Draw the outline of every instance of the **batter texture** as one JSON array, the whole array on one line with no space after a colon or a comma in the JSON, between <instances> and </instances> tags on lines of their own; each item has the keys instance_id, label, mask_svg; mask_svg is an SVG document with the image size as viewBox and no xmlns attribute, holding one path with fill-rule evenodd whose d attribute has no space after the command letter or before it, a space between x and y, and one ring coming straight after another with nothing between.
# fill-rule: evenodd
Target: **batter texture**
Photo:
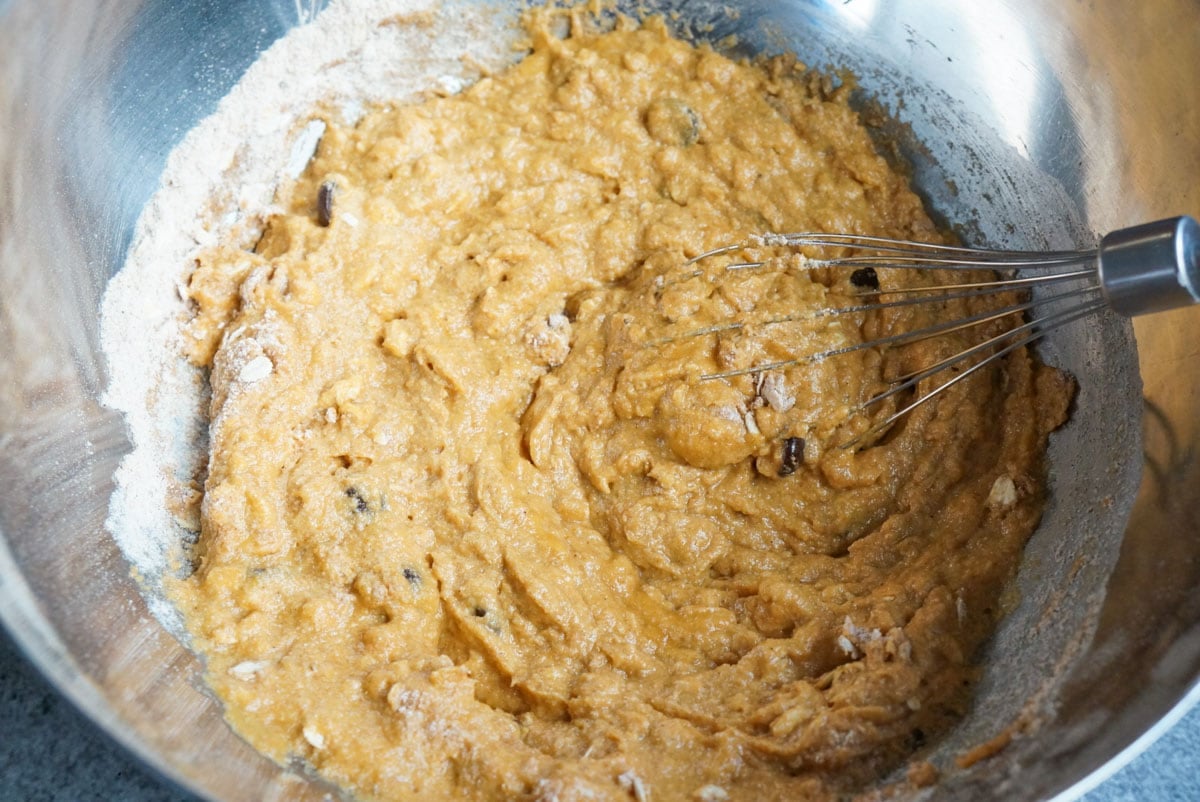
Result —
<instances>
[{"instance_id":1,"label":"batter texture","mask_svg":"<svg viewBox=\"0 0 1200 802\"><path fill-rule=\"evenodd\" d=\"M275 760L299 759L368 799L826 799L857 791L906 759L964 708L975 653L1002 614L1001 594L1042 511L1044 440L1065 418L1072 383L1021 349L854 448L839 448L896 408L897 401L855 409L891 379L989 335L983 330L710 382L698 377L853 344L929 322L916 307L824 317L817 310L857 304L873 278L816 266L763 244L766 269L726 274L727 256L685 265L696 253L765 231L830 230L938 240L918 199L879 155L844 94L783 57L755 67L673 40L659 20L598 34L577 26L565 40L534 24L530 56L460 95L372 113L352 127L331 124L307 173L279 197L282 207L254 252L222 246L202 255L189 282L191 359L211 368L211 452L194 573L173 588L233 726ZM879 273L884 289L940 279ZM947 301L937 315L969 315L983 302ZM697 329L733 322L743 327L696 335Z\"/></svg>"}]
</instances>

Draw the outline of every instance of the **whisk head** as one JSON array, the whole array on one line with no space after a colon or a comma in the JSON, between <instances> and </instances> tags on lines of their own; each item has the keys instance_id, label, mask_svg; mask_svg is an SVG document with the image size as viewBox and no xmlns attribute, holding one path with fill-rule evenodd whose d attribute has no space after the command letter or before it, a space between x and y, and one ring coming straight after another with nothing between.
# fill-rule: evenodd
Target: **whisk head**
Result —
<instances>
[{"instance_id":1,"label":"whisk head","mask_svg":"<svg viewBox=\"0 0 1200 802\"><path fill-rule=\"evenodd\" d=\"M1097 250L1034 252L968 248L914 241L841 234L769 234L702 253L687 261L684 272L664 286L708 276L713 281L737 272L785 269L799 258L800 269L846 271L857 290L852 303L753 322L755 326L780 326L800 321L918 307L939 311L955 300L982 307L981 311L949 319L933 313L931 322L919 327L821 350L700 375L700 382L727 380L746 375L758 376L867 349L887 349L976 329L989 333L956 352L890 380L890 386L848 409L850 414L865 412L886 400L910 391L916 396L840 447L850 449L888 429L896 421L997 361L1060 328L1107 307L1099 276ZM746 320L732 320L672 334L651 343L657 346L690 338L737 332L750 325ZM937 280L915 286L894 286L893 271L936 271ZM765 252L761 258L739 259L739 255Z\"/></svg>"}]
</instances>

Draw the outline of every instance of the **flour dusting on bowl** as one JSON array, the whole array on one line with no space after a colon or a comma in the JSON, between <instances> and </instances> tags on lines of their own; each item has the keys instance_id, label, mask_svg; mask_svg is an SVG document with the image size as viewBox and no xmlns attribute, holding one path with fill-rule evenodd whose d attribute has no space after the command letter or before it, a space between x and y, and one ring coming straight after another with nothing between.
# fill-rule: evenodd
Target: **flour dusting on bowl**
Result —
<instances>
[{"instance_id":1,"label":"flour dusting on bowl","mask_svg":"<svg viewBox=\"0 0 1200 802\"><path fill-rule=\"evenodd\" d=\"M296 28L261 55L213 113L188 134L170 156L159 188L140 217L127 263L106 289L102 314L102 342L111 377L103 403L125 414L134 447L118 471L107 526L140 578L152 611L176 636L185 636L177 609L161 595L162 576L181 570L182 546L195 541L199 529L198 508L207 454L207 381L185 358L182 326L189 312L183 289L199 252L221 240L252 249L275 205L279 183L295 179L308 163L325 129L318 113L353 122L367 104L407 101L428 93L451 93L518 58L519 30L497 10L467 7L452 18L436 11L445 4L429 0L336 0L312 22ZM265 366L250 362L248 377Z\"/></svg>"}]
</instances>

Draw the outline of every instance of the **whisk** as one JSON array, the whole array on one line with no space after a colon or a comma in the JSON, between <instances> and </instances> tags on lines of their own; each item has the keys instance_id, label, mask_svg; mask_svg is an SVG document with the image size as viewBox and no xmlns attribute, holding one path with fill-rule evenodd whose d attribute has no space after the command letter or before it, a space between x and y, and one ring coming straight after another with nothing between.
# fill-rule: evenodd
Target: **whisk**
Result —
<instances>
[{"instance_id":1,"label":"whisk","mask_svg":"<svg viewBox=\"0 0 1200 802\"><path fill-rule=\"evenodd\" d=\"M1028 299L986 312L840 348L701 376L700 381L712 381L779 370L864 349L903 345L1009 318L1014 322L1002 332L920 370L893 379L890 388L863 401L852 412L863 411L961 363L977 360L842 446L850 448L991 363L1057 329L1107 308L1129 317L1200 303L1200 225L1192 217L1182 216L1113 231L1102 238L1094 249L1046 252L979 249L857 235L808 233L759 235L747 242L724 246L692 257L686 265L760 246L806 249L835 248L845 255L822 259L807 258L806 266L852 269L851 283L869 287L861 295L875 299L868 303L822 310L818 315L838 315L1049 287L1054 291L1038 299ZM994 271L995 279L917 288L880 289L876 269ZM735 321L686 332L681 338L739 330L747 324ZM725 266L729 272L762 268L767 262L742 261ZM783 323L796 318L781 318L765 324Z\"/></svg>"}]
</instances>

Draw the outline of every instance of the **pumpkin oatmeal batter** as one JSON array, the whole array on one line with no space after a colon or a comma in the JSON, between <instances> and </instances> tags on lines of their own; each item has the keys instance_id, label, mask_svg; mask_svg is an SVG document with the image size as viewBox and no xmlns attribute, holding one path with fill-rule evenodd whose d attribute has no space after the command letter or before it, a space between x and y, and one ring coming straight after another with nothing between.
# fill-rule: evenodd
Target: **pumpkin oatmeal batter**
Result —
<instances>
[{"instance_id":1,"label":"pumpkin oatmeal batter","mask_svg":"<svg viewBox=\"0 0 1200 802\"><path fill-rule=\"evenodd\" d=\"M917 308L827 318L799 313L855 303L864 279L780 257L769 270L727 278L683 264L698 252L768 230L850 231L928 240L939 238L916 197L878 154L843 94L782 58L751 67L671 39L659 20L561 39L534 25L532 53L516 67L455 96L370 114L353 127L330 126L306 175L280 195L281 208L253 254L230 246L206 251L190 279L192 360L211 368L211 453L195 572L173 588L233 726L275 760L301 759L366 799L829 799L860 789L901 763L964 708L974 655L1001 615L1001 594L1042 511L1044 440L1065 418L1071 383L1021 350L854 449L838 448L896 407L852 411L893 377L963 346L953 339L854 353L759 376L700 382L698 376L833 348L922 324ZM742 331L680 336L731 319L749 324ZM946 303L948 316L973 312L962 300ZM880 274L883 285L926 280Z\"/></svg>"}]
</instances>

